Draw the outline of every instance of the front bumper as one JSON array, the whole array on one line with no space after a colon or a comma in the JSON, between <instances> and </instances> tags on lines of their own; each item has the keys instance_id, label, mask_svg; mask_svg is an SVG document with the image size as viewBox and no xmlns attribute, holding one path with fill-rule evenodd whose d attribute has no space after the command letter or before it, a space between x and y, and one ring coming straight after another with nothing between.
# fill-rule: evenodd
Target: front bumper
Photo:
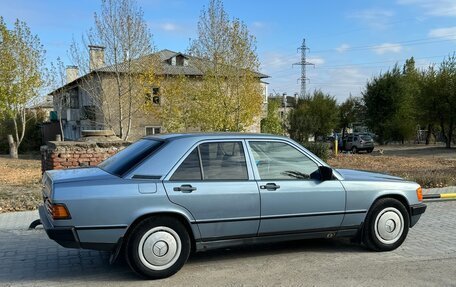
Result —
<instances>
[{"instance_id":1,"label":"front bumper","mask_svg":"<svg viewBox=\"0 0 456 287\"><path fill-rule=\"evenodd\" d=\"M425 211L427 207L426 204L422 203L418 203L420 204L415 204L410 206L410 227L413 227L418 221L421 216Z\"/></svg>"},{"instance_id":2,"label":"front bumper","mask_svg":"<svg viewBox=\"0 0 456 287\"><path fill-rule=\"evenodd\" d=\"M46 210L45 210L44 206L39 206L39 214L42 225L47 234L49 238L55 241L60 245L67 248L81 248L78 237L76 231L74 227L57 227L53 226L46 214Z\"/></svg>"}]
</instances>

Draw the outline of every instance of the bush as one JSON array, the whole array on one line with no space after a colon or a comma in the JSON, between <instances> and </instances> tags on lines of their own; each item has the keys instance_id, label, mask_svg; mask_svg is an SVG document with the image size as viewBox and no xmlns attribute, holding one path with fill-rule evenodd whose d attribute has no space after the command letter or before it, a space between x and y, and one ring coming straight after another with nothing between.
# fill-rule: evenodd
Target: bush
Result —
<instances>
[{"instance_id":1,"label":"bush","mask_svg":"<svg viewBox=\"0 0 456 287\"><path fill-rule=\"evenodd\" d=\"M305 142L307 143L302 143L303 146L318 157L324 161L325 161L329 158L330 152L330 144L325 142Z\"/></svg>"}]
</instances>

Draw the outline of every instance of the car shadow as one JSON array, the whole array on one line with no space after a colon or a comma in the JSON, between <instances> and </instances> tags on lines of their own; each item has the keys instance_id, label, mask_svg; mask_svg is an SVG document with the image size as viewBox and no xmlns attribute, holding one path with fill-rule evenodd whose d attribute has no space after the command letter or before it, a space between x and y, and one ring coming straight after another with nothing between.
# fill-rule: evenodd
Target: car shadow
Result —
<instances>
[{"instance_id":1,"label":"car shadow","mask_svg":"<svg viewBox=\"0 0 456 287\"><path fill-rule=\"evenodd\" d=\"M97 251L72 249L67 249L59 246L54 242L50 241L37 231L29 231L24 234L15 234L20 236L19 241L15 245L10 244L6 249L4 244L0 249L0 253L4 254L0 268L0 285L31 284L38 282L63 282L70 285L76 285L82 282L124 282L137 281L140 277L131 271L125 259L121 257L113 264L109 264L110 253ZM181 272L185 272L186 267L191 269L198 268L204 264L234 260L270 256L293 254L302 252L323 253L342 253L365 252L364 248L343 239L323 239L319 240L305 240L268 244L261 244L214 250L196 253L192 254ZM24 249L23 246L35 246L32 248L28 247Z\"/></svg>"},{"instance_id":2,"label":"car shadow","mask_svg":"<svg viewBox=\"0 0 456 287\"><path fill-rule=\"evenodd\" d=\"M211 261L217 261L232 260L241 258L269 256L298 253L302 252L323 253L332 253L336 252L341 253L369 252L364 247L358 244L350 242L348 239L307 239L303 240L299 240L286 242L250 245L228 248L211 250L209 251L194 253L190 256L188 263L191 264L196 264Z\"/></svg>"}]
</instances>

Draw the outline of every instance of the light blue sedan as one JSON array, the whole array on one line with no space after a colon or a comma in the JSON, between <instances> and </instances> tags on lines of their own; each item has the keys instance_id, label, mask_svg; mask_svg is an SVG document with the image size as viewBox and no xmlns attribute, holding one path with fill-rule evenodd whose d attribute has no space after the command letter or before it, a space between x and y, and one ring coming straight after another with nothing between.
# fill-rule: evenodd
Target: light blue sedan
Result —
<instances>
[{"instance_id":1,"label":"light blue sedan","mask_svg":"<svg viewBox=\"0 0 456 287\"><path fill-rule=\"evenodd\" d=\"M223 133L219 134L171 134L143 138L105 161L97 167L46 171L43 176L43 190L44 204L39 210L42 223L49 237L65 247L112 251L112 261L123 251L132 270L147 278L164 278L176 273L185 263L191 252L245 244L314 238L353 237L377 252L392 250L403 244L410 227L414 226L427 207L422 202L420 185L393 176L352 170L333 169L303 147L288 138L269 135Z\"/></svg>"}]
</instances>

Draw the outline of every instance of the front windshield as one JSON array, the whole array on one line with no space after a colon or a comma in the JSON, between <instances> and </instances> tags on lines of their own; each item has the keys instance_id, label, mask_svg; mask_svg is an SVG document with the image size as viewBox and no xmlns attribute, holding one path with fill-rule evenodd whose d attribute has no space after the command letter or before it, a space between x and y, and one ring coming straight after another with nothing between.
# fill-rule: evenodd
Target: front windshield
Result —
<instances>
[{"instance_id":1,"label":"front windshield","mask_svg":"<svg viewBox=\"0 0 456 287\"><path fill-rule=\"evenodd\" d=\"M109 173L120 177L131 169L144 159L150 155L155 151L162 145L163 141L154 140L150 139L141 139L109 158L99 164L98 167Z\"/></svg>"}]
</instances>

